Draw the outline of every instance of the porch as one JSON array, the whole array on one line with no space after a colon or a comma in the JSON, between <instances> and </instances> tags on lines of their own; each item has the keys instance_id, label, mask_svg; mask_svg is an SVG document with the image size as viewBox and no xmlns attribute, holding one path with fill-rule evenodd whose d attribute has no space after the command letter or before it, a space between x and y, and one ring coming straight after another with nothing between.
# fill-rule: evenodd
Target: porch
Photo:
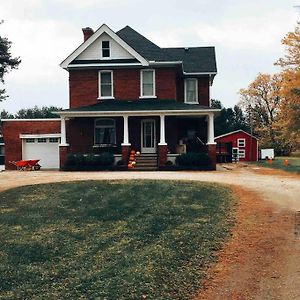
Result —
<instances>
[{"instance_id":1,"label":"porch","mask_svg":"<svg viewBox=\"0 0 300 300\"><path fill-rule=\"evenodd\" d=\"M197 152L203 152L208 153L214 166L216 162L216 150L214 140L214 125L213 123L215 110L199 108L199 105L188 105L188 109L175 110L129 111L95 111L87 113L82 113L82 111L68 111L60 113L61 117L61 164L64 162L64 156L68 153L93 153L112 152L117 158L117 160L122 160L125 165L128 162L130 151L134 150L144 155L156 156L158 160L158 165L165 165L167 161L175 162L176 156L182 153ZM159 102L167 102L165 101L155 101L157 107ZM186 108L186 104L181 103Z\"/></svg>"}]
</instances>

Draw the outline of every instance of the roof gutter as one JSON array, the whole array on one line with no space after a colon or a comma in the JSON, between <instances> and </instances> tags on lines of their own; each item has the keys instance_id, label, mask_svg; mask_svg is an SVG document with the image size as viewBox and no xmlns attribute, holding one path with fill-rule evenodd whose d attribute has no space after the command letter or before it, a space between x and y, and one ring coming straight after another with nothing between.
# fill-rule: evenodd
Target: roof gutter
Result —
<instances>
[{"instance_id":1,"label":"roof gutter","mask_svg":"<svg viewBox=\"0 0 300 300\"><path fill-rule=\"evenodd\" d=\"M218 109L207 109L203 110L166 110L144 111L68 111L64 112L62 111L56 112L52 112L64 117L88 117L111 116L121 116L125 115L130 116L158 116L162 115L177 116L186 116L201 115L205 116L211 114L217 114L222 110Z\"/></svg>"}]
</instances>

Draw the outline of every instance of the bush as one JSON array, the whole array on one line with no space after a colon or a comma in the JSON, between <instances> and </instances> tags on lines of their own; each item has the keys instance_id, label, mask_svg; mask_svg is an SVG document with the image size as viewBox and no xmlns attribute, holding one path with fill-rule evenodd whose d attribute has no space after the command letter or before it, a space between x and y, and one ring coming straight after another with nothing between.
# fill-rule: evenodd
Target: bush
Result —
<instances>
[{"instance_id":1,"label":"bush","mask_svg":"<svg viewBox=\"0 0 300 300\"><path fill-rule=\"evenodd\" d=\"M114 158L113 154L109 153L103 153L101 154L89 154L85 156L82 154L68 154L64 165L64 170L68 170L72 171L79 170L102 170L106 168L112 167L114 163Z\"/></svg>"},{"instance_id":2,"label":"bush","mask_svg":"<svg viewBox=\"0 0 300 300\"><path fill-rule=\"evenodd\" d=\"M114 155L111 153L105 152L107 153L103 153L97 156L95 156L96 161L96 165L99 166L112 166L114 163Z\"/></svg>"},{"instance_id":3,"label":"bush","mask_svg":"<svg viewBox=\"0 0 300 300\"><path fill-rule=\"evenodd\" d=\"M73 154L68 154L66 157L65 163L64 165L65 167L74 166L77 164L76 156Z\"/></svg>"},{"instance_id":4,"label":"bush","mask_svg":"<svg viewBox=\"0 0 300 300\"><path fill-rule=\"evenodd\" d=\"M207 153L196 153L190 152L192 153L186 153L179 155L176 159L176 164L180 165L178 166L191 167L197 167L210 166L211 164L211 160L208 155Z\"/></svg>"}]
</instances>

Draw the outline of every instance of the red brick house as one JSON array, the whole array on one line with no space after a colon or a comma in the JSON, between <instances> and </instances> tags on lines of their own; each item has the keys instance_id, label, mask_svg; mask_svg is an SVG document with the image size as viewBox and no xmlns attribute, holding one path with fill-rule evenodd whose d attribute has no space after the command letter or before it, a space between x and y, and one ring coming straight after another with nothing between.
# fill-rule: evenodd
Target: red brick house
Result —
<instances>
[{"instance_id":1,"label":"red brick house","mask_svg":"<svg viewBox=\"0 0 300 300\"><path fill-rule=\"evenodd\" d=\"M215 141L217 144L216 148L217 162L230 162L235 159L239 161L258 161L258 143L257 138L250 134L242 130L237 130L232 132L231 132L215 137Z\"/></svg>"},{"instance_id":2,"label":"red brick house","mask_svg":"<svg viewBox=\"0 0 300 300\"><path fill-rule=\"evenodd\" d=\"M170 48L162 48L156 45L128 26L116 32L112 31L107 25L103 24L95 33L91 28L83 28L84 42L76 49L60 64L69 74L69 108L58 113L60 117L60 144L58 144L60 168L64 163L67 153L88 153L113 152L117 160L122 160L126 164L130 150L140 151L142 156L152 157L156 162L156 167L163 165L169 160L174 161L175 157L183 151L191 152L200 151L208 152L215 167L216 157L216 145L214 139L214 114L220 110L210 108L210 88L217 73L214 47ZM57 121L49 126L36 123L26 126L25 132L20 129L13 137L23 141L16 151L19 158L31 139L45 139L49 144L51 132L57 138ZM12 136L8 128L10 122L4 122L4 136ZM38 127L44 127L43 133ZM38 140L33 144L38 145Z\"/></svg>"}]
</instances>

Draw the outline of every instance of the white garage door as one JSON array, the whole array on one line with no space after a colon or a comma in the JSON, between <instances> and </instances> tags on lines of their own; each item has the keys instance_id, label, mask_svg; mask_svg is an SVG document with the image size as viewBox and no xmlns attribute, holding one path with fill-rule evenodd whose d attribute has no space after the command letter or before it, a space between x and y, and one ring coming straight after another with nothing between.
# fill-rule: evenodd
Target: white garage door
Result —
<instances>
[{"instance_id":1,"label":"white garage door","mask_svg":"<svg viewBox=\"0 0 300 300\"><path fill-rule=\"evenodd\" d=\"M22 154L23 160L36 159L40 160L39 164L41 165L43 169L55 169L59 168L59 146L60 138L56 137L42 137L38 138L23 138L23 147Z\"/></svg>"}]
</instances>

